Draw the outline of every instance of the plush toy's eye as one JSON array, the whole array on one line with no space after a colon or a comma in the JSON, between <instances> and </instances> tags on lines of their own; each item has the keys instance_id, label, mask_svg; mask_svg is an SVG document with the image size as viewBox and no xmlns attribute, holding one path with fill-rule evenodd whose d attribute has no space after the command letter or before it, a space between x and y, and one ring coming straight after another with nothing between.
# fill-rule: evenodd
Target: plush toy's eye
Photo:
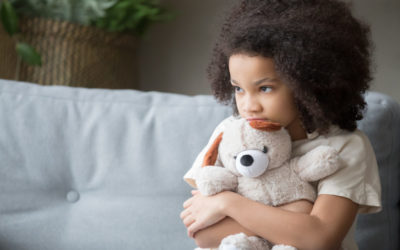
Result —
<instances>
[{"instance_id":1,"label":"plush toy's eye","mask_svg":"<svg viewBox=\"0 0 400 250\"><path fill-rule=\"evenodd\" d=\"M265 146L262 151L260 150L247 150L243 151L236 156L236 167L239 173L247 177L257 177L264 173L265 171L268 167L269 161L267 153L266 155L267 149Z\"/></svg>"},{"instance_id":2,"label":"plush toy's eye","mask_svg":"<svg viewBox=\"0 0 400 250\"><path fill-rule=\"evenodd\" d=\"M267 153L268 151L268 149L265 145L263 148L263 153Z\"/></svg>"}]
</instances>

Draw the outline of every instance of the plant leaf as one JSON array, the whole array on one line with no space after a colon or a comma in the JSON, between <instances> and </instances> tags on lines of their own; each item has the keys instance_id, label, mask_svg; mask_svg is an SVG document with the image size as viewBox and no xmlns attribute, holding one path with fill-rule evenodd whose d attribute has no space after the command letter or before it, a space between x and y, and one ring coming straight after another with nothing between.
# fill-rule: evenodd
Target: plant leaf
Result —
<instances>
[{"instance_id":1,"label":"plant leaf","mask_svg":"<svg viewBox=\"0 0 400 250\"><path fill-rule=\"evenodd\" d=\"M6 1L1 3L1 7L0 12L1 20L4 28L8 34L13 35L18 31L18 18L14 8L13 7L10 2Z\"/></svg>"},{"instance_id":2,"label":"plant leaf","mask_svg":"<svg viewBox=\"0 0 400 250\"><path fill-rule=\"evenodd\" d=\"M93 24L108 31L131 32L137 35L142 36L151 24L162 21L172 19L173 15L168 11L158 4L159 1L153 0L119 0L116 4L106 10L105 16L94 21Z\"/></svg>"},{"instance_id":3,"label":"plant leaf","mask_svg":"<svg viewBox=\"0 0 400 250\"><path fill-rule=\"evenodd\" d=\"M19 56L20 56L22 60L31 65L37 65L41 66L42 64L42 62L40 54L31 46L25 43L22 42L18 42L16 46L16 50Z\"/></svg>"}]
</instances>

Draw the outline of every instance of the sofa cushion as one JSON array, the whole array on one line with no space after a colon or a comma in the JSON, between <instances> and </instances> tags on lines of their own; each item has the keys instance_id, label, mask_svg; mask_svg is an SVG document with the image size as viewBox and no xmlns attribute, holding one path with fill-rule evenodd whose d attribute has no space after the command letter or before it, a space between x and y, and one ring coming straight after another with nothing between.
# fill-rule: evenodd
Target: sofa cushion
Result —
<instances>
[{"instance_id":1,"label":"sofa cushion","mask_svg":"<svg viewBox=\"0 0 400 250\"><path fill-rule=\"evenodd\" d=\"M179 217L183 203L190 195L190 188L182 179L197 154L206 143L215 126L231 113L231 109L216 103L211 96L188 96L168 93L75 88L59 86L42 86L28 83L0 80L0 249L60 250L75 249L95 250L110 249L191 249L195 247L193 241L186 236L186 230ZM386 95L370 92L366 97L369 107L365 118L358 125L369 137L376 153L383 187L383 211L377 214L360 216L356 235L361 249L398 249L399 223L399 168L400 162L399 105Z\"/></svg>"},{"instance_id":2,"label":"sofa cushion","mask_svg":"<svg viewBox=\"0 0 400 250\"><path fill-rule=\"evenodd\" d=\"M199 96L193 97L153 92L147 93L129 90L112 91L97 89L83 89L58 86L46 86L0 80L0 249L61 250L118 249L191 249L195 247L179 217L184 200L190 196L190 188L181 178L190 166L197 153L206 142L213 128L225 117L229 115L229 108L218 106L210 96Z\"/></svg>"}]
</instances>

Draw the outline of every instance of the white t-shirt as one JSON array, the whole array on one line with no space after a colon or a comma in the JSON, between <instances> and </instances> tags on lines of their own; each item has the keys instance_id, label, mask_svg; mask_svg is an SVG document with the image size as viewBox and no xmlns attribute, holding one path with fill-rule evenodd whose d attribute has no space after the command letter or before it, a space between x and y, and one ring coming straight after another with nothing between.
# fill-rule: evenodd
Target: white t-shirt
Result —
<instances>
[{"instance_id":1,"label":"white t-shirt","mask_svg":"<svg viewBox=\"0 0 400 250\"><path fill-rule=\"evenodd\" d=\"M339 196L350 199L359 205L358 213L373 213L381 211L381 188L378 169L374 151L368 139L364 133L359 130L352 132L343 130L336 126L331 126L327 134L320 135L316 132L307 135L307 139L300 140L292 142L292 155L293 157L302 155L320 145L329 145L337 150L344 166L337 172L321 180L315 184L318 194L327 194ZM231 116L220 123L214 131L207 145L198 155L191 168L184 176L184 180L192 186L196 188L195 181L197 172L201 167L202 160L207 150L213 142L216 137L235 118ZM358 248L354 238L355 225L355 221L342 243L343 250L355 250Z\"/></svg>"}]
</instances>

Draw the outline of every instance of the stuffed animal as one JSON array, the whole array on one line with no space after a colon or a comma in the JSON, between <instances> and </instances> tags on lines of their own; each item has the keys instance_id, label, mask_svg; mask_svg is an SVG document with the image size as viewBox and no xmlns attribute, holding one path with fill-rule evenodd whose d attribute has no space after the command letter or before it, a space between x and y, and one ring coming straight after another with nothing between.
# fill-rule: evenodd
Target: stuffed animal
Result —
<instances>
[{"instance_id":1,"label":"stuffed animal","mask_svg":"<svg viewBox=\"0 0 400 250\"><path fill-rule=\"evenodd\" d=\"M302 156L291 159L291 139L287 131L278 124L273 122L257 120L250 122L242 118L233 120L231 124L218 136L206 154L201 168L196 179L198 190L204 195L209 196L227 190L236 192L248 198L268 205L275 206L281 205L301 199L305 199L314 202L316 198L316 190L309 182L317 181L332 174L340 168L338 153L331 146L319 146ZM279 245L273 246L267 241L259 237L248 237L244 233L227 236L221 242L219 249L230 250L239 249L243 250L264 249L282 250L297 249L291 246Z\"/></svg>"}]
</instances>

